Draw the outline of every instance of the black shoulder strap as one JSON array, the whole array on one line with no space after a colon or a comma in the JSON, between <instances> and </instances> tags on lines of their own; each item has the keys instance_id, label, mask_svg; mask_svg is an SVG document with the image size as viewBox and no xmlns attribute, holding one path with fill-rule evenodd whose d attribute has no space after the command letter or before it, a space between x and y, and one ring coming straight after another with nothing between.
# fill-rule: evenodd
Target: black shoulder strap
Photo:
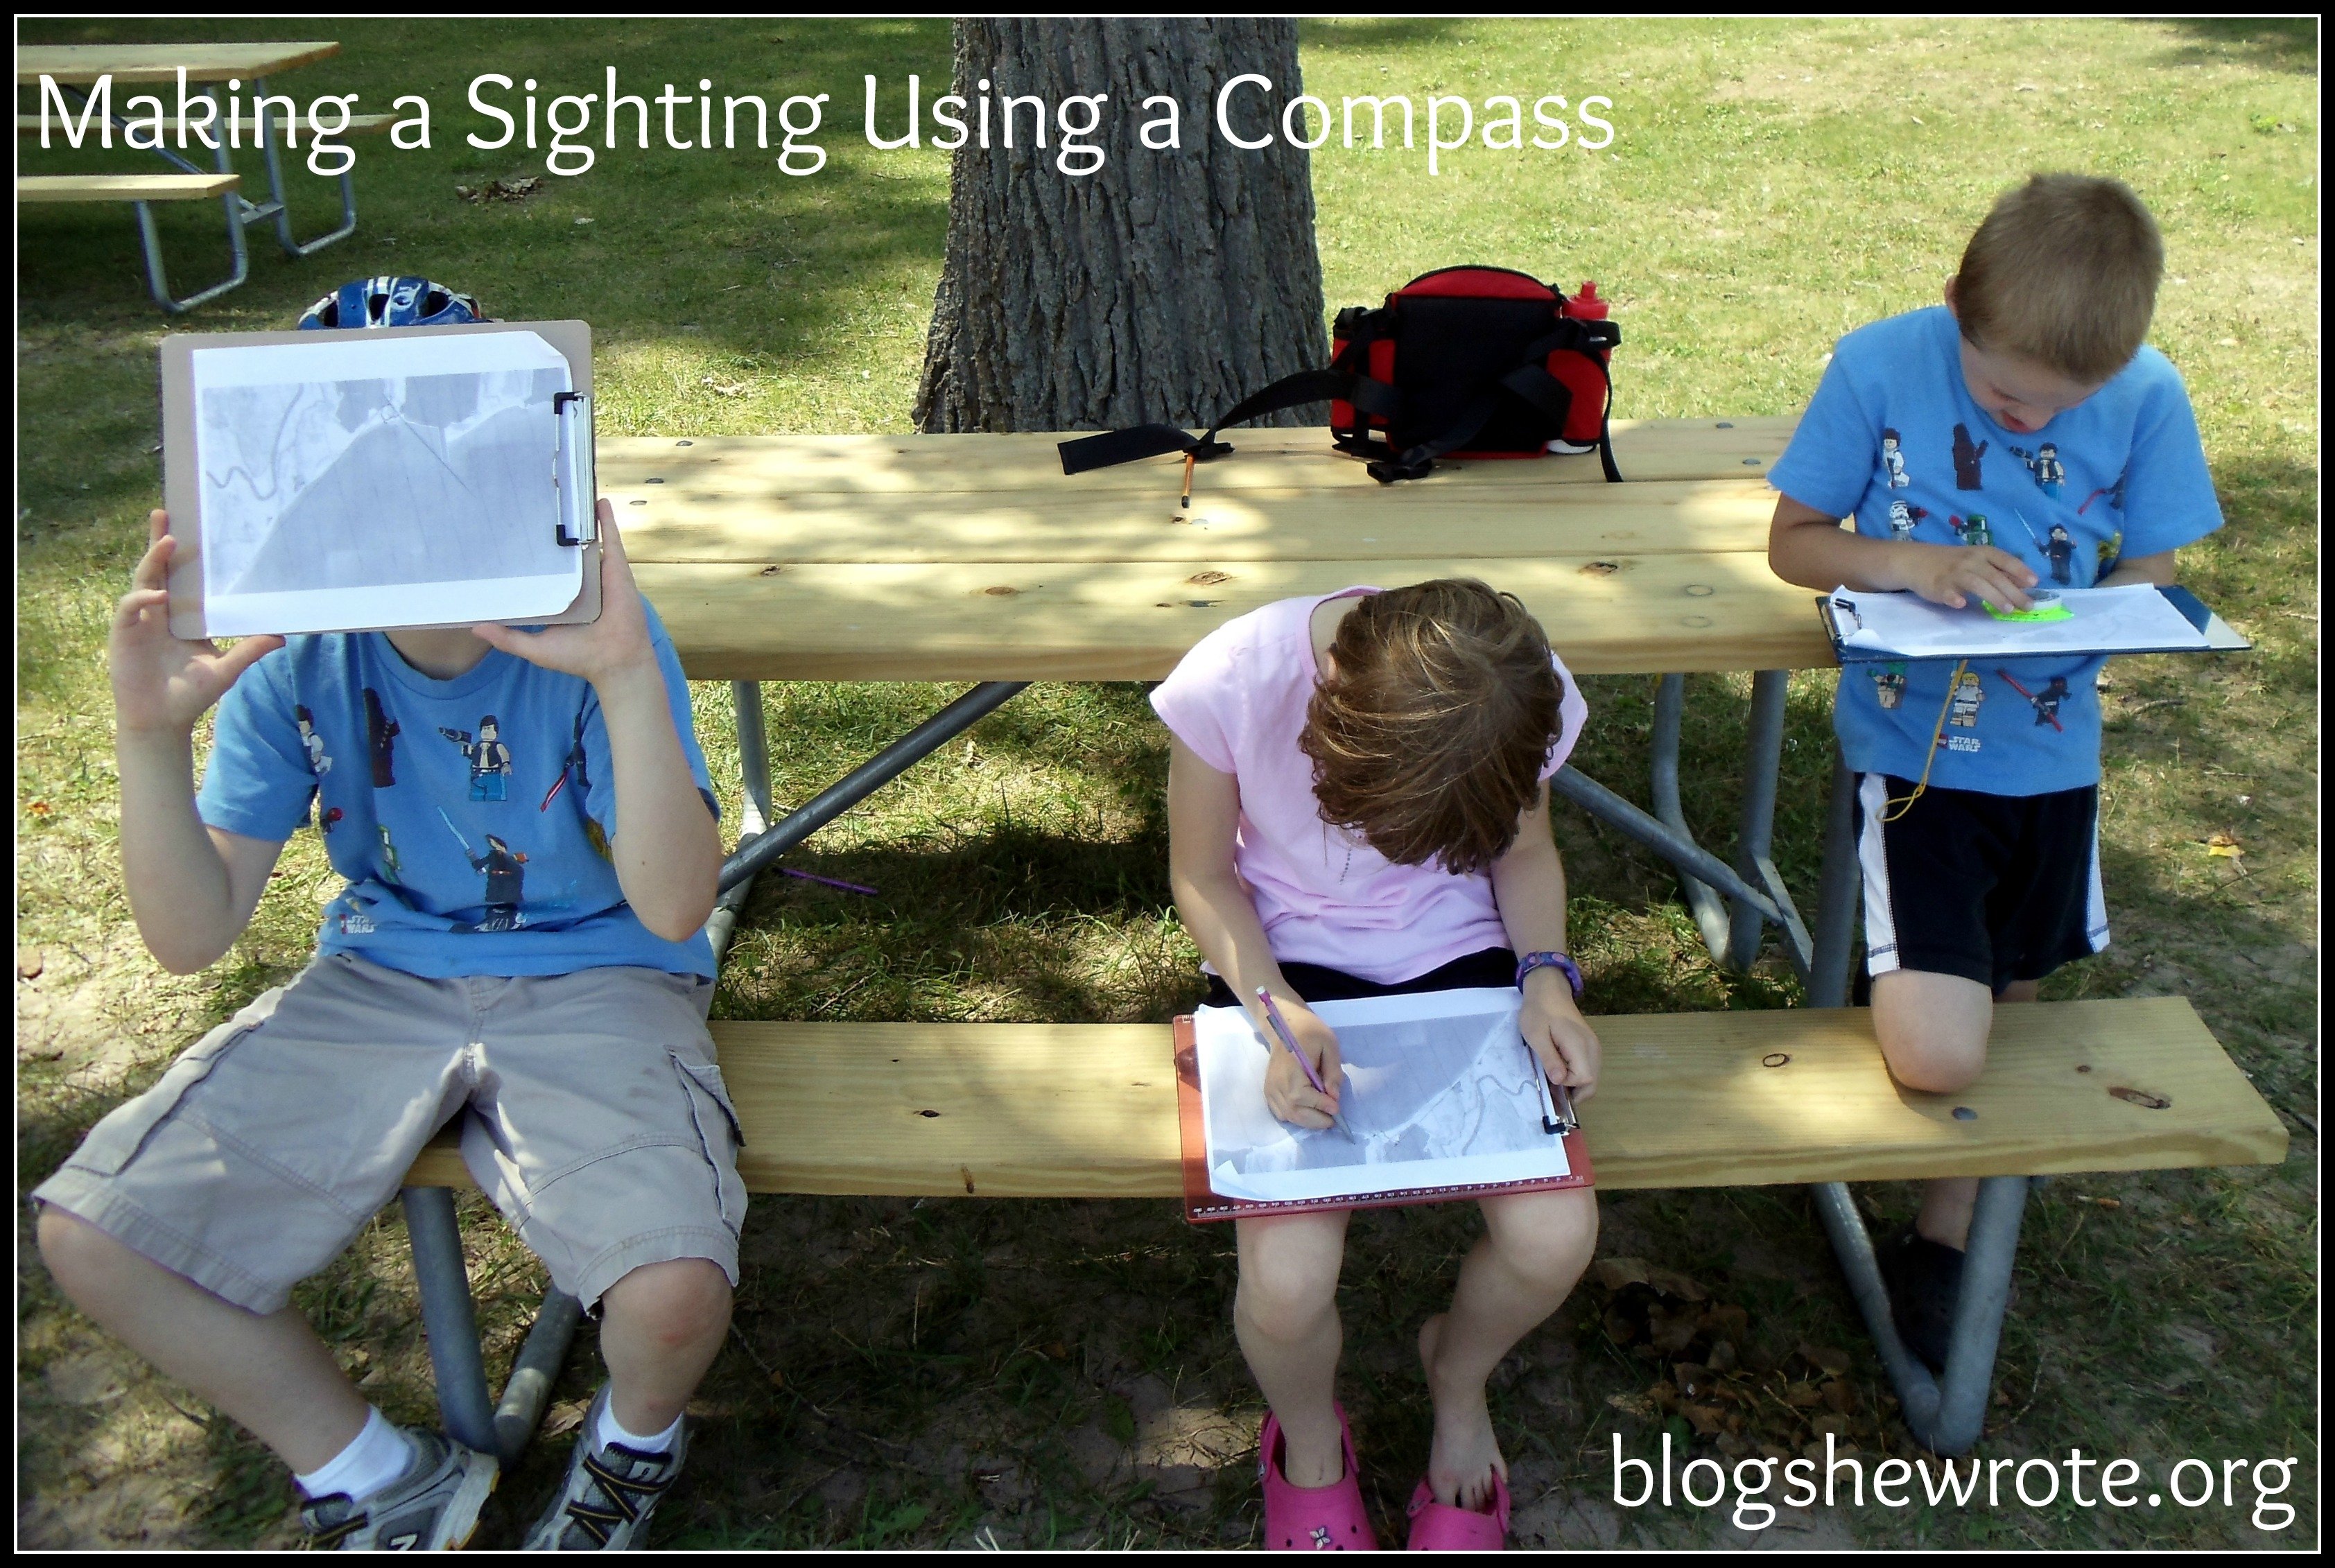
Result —
<instances>
[{"instance_id":1,"label":"black shoulder strap","mask_svg":"<svg viewBox=\"0 0 2335 1568\"><path fill-rule=\"evenodd\" d=\"M1234 449L1215 438L1222 429L1285 409L1334 399L1352 402L1365 412L1390 416L1398 401L1393 387L1346 371L1322 368L1285 376L1238 402L1197 438L1173 425L1148 424L1061 442L1058 446L1066 476L1171 452L1190 452L1203 461L1225 455Z\"/></svg>"}]
</instances>

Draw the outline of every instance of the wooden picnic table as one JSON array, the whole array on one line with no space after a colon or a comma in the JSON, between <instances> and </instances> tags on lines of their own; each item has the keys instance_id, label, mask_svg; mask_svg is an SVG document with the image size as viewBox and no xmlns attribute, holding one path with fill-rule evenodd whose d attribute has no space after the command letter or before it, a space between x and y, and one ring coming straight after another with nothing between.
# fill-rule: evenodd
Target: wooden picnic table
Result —
<instances>
[{"instance_id":1,"label":"wooden picnic table","mask_svg":"<svg viewBox=\"0 0 2335 1568\"><path fill-rule=\"evenodd\" d=\"M98 145L110 145L111 132L130 125L125 104L111 97L111 87L154 86L180 80L199 84L215 107L211 170L202 169L169 144L172 135L185 142L187 122L173 116L159 143L142 149L179 172L161 177L106 173L18 178L18 204L126 201L135 208L150 295L164 311L176 315L240 286L249 275L245 230L254 223L272 222L279 247L288 256L305 256L354 233L357 219L352 166L337 174L343 217L337 227L304 242L293 231L272 116L257 112L270 75L336 55L337 42L298 43L166 44L27 46L16 51L18 85L43 84L37 113L17 116L18 135L43 134L52 99L80 108L84 121L106 98L110 117ZM199 199L213 194L222 201L231 266L226 278L180 298L171 293L151 202ZM264 200L245 197L230 155L242 130L219 86L237 82L252 92L254 145L263 157L269 189ZM386 129L392 117L370 114L344 128L349 132ZM89 91L110 77L107 94ZM218 135L233 126L234 137Z\"/></svg>"},{"instance_id":2,"label":"wooden picnic table","mask_svg":"<svg viewBox=\"0 0 2335 1568\"><path fill-rule=\"evenodd\" d=\"M1065 478L1051 435L639 438L600 440L599 470L638 574L693 677L741 680L1153 680L1214 626L1274 599L1363 583L1389 586L1447 575L1477 575L1524 599L1570 667L1584 673L1789 669L1833 663L1807 592L1776 579L1764 557L1773 496L1761 477L1789 437L1790 419L1615 421L1614 445L1628 482L1612 486L1583 458L1444 463L1426 480L1381 487L1315 429L1233 431L1235 454L1197 469L1191 508L1180 508L1181 460L1162 459Z\"/></svg>"},{"instance_id":3,"label":"wooden picnic table","mask_svg":"<svg viewBox=\"0 0 2335 1568\"><path fill-rule=\"evenodd\" d=\"M21 85L37 85L44 74L62 84L91 85L109 74L117 85L174 83L182 67L189 82L205 83L238 80L248 82L338 54L338 42L295 43L153 44L20 46L16 52L16 82Z\"/></svg>"},{"instance_id":4,"label":"wooden picnic table","mask_svg":"<svg viewBox=\"0 0 2335 1568\"><path fill-rule=\"evenodd\" d=\"M1603 1186L1807 1182L1916 1439L1953 1455L1980 1434L2030 1173L2277 1160L2285 1132L2183 1002L2085 1002L2008 1010L1987 1080L1952 1096L1911 1095L1887 1075L1863 1011L1844 1011L1856 889L1846 774L1836 759L1815 935L1803 927L1767 854L1788 670L1833 663L1808 592L1779 582L1765 563L1774 495L1764 478L1793 428L1790 420L1617 421L1613 445L1627 483L1608 485L1594 458L1446 463L1426 480L1381 488L1317 431L1235 431L1234 455L1200 469L1187 508L1175 458L1063 477L1051 435L635 438L597 442L600 487L615 503L629 556L691 675L732 680L747 806L709 933L718 959L756 872L1032 681L1158 679L1209 629L1274 598L1468 573L1520 595L1576 672L1658 673L1652 817L1565 767L1551 787L1678 864L1707 943L1739 965L1757 953L1763 920L1786 927L1817 1011L1599 1018L1610 1070L1584 1118ZM750 1135L739 1167L754 1192L1151 1196L1183 1191L1172 1046L1168 1025L725 1022L713 1025L729 1088ZM575 1301L550 1292L499 1409L490 1403L464 1281L451 1187L469 1181L452 1139L441 1137L409 1176L404 1200L448 1428L514 1457L533 1429L576 1320ZM1949 1366L1933 1380L1897 1340L1869 1238L1846 1179L1982 1176ZM982 683L813 799L781 815L771 802L759 681L762 679L978 681ZM1677 811L1676 772L1681 673L1754 671L1741 834L1733 868L1694 844Z\"/></svg>"},{"instance_id":5,"label":"wooden picnic table","mask_svg":"<svg viewBox=\"0 0 2335 1568\"><path fill-rule=\"evenodd\" d=\"M1680 865L1708 944L1748 965L1765 920L1785 927L1803 970L1815 952L1767 854L1788 671L1833 663L1808 593L1775 578L1764 556L1774 498L1763 477L1791 436L1792 419L1620 420L1613 429L1623 484L1584 457L1444 462L1426 479L1383 487L1316 429L1235 430L1233 454L1197 469L1187 508L1179 457L1064 476L1054 434L611 438L597 442L599 487L615 503L631 561L691 677L732 681L749 800L741 845L723 874L732 912L756 870L1033 680L1126 681L1163 679L1196 642L1223 622L1281 597L1468 574L1519 595L1578 673L1659 673L1652 816L1570 769L1555 782L1560 794ZM769 802L758 682L778 680L977 682L974 690L781 823ZM1739 864L1730 868L1693 843L1674 784L1683 673L1755 672Z\"/></svg>"}]
</instances>

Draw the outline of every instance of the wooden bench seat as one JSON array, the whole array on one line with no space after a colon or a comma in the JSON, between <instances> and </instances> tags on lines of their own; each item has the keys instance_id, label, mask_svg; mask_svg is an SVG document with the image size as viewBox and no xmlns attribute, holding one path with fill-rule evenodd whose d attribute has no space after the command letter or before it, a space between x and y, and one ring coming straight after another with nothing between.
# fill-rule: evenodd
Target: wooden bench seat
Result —
<instances>
[{"instance_id":1,"label":"wooden bench seat","mask_svg":"<svg viewBox=\"0 0 2335 1568\"><path fill-rule=\"evenodd\" d=\"M120 173L114 174L22 175L15 179L16 199L20 204L45 204L188 201L216 198L238 189L241 176L229 173L177 174Z\"/></svg>"},{"instance_id":2,"label":"wooden bench seat","mask_svg":"<svg viewBox=\"0 0 2335 1568\"><path fill-rule=\"evenodd\" d=\"M2288 1133L2183 998L2028 1004L1998 1011L1989 1070L1978 1084L1952 1097L1905 1091L1886 1075L1864 1010L1712 1012L1598 1017L1606 1059L1599 1093L1580 1108L1600 1186L1612 1190L2052 1173L2275 1163L2284 1158ZM740 1171L755 1193L987 1196L1174 1197L1181 1195L1176 1088L1166 1025L863 1024L730 1021L712 1026L746 1138ZM470 1184L450 1137L426 1150L408 1180L418 1186Z\"/></svg>"},{"instance_id":3,"label":"wooden bench seat","mask_svg":"<svg viewBox=\"0 0 2335 1568\"><path fill-rule=\"evenodd\" d=\"M345 129L327 133L334 136L384 133L402 117L392 113L353 114ZM173 115L162 120L162 132L173 148L177 148L182 127L188 131L185 151L206 150L196 136L206 126L204 121ZM225 119L208 124L215 140L225 132L248 146L257 147L257 118L238 115L231 126ZM15 119L19 137L38 137L43 127L43 115L18 113ZM53 147L60 143L59 116L53 113L47 117ZM269 123L280 135L286 119L270 109ZM92 146L97 128L93 123L82 140L82 150ZM132 120L141 131L151 129L150 116ZM113 127L118 145L127 146L121 125ZM296 128L305 139L314 127L299 121ZM131 150L152 150L148 147Z\"/></svg>"}]
</instances>

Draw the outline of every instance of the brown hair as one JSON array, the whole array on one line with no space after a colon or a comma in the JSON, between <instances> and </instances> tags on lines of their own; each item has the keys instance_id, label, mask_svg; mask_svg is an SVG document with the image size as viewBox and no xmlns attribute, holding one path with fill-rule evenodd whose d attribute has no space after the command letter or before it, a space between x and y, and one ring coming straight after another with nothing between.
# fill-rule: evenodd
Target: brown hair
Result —
<instances>
[{"instance_id":1,"label":"brown hair","mask_svg":"<svg viewBox=\"0 0 2335 1568\"><path fill-rule=\"evenodd\" d=\"M1475 580L1445 577L1361 598L1341 622L1330 650L1335 669L1314 690L1299 744L1314 764L1314 789L1323 820L1361 834L1372 847L1395 864L1418 865L1438 857L1448 871L1462 874L1487 871L1514 842L1518 817L1537 799L1540 774L1557 729L1562 690L1545 634L1517 599Z\"/></svg>"},{"instance_id":2,"label":"brown hair","mask_svg":"<svg viewBox=\"0 0 2335 1568\"><path fill-rule=\"evenodd\" d=\"M2102 382L2129 363L2146 337L2164 264L2162 241L2151 215L2130 189L2115 179L2060 173L2038 175L2001 197L1967 244L1955 283L1955 305L1962 335L1984 351L2018 353L2078 382Z\"/></svg>"}]
</instances>

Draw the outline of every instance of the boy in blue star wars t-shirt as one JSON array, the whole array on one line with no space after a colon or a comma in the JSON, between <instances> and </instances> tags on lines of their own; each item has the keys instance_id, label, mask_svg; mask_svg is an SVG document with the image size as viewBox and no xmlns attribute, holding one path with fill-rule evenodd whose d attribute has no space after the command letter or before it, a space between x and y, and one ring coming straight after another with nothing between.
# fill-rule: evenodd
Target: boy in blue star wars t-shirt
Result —
<instances>
[{"instance_id":1,"label":"boy in blue star wars t-shirt","mask_svg":"<svg viewBox=\"0 0 2335 1568\"><path fill-rule=\"evenodd\" d=\"M736 1170L737 1130L704 1021L714 963L702 927L713 904L722 853L704 763L692 734L687 688L669 638L635 586L603 500L602 613L591 624L248 638L227 652L170 635L164 584L173 548L162 513L111 630L124 882L141 937L173 973L194 973L222 956L252 916L286 841L312 812L344 888L326 908L315 963L189 1050L151 1089L110 1114L38 1192L42 1254L63 1288L92 1318L262 1438L295 1471L313 1544L347 1548L459 1546L497 1480L496 1457L392 1425L352 1386L287 1296L363 1229L437 1129L459 1121L469 1168L562 1290L601 1314L599 1342L610 1371L530 1546L633 1545L686 1453L682 1410L726 1333L746 1195ZM199 791L191 787L192 726L216 702L215 745Z\"/></svg>"},{"instance_id":2,"label":"boy in blue star wars t-shirt","mask_svg":"<svg viewBox=\"0 0 2335 1568\"><path fill-rule=\"evenodd\" d=\"M2146 208L2118 181L2043 174L2003 196L1969 243L1943 305L1884 320L1843 337L1771 482L1779 492L1768 560L1784 580L1817 589L1909 590L1941 605L2030 608L2030 590L2173 582L2175 552L2223 522L2184 387L2169 362L2144 344L2162 270L2162 243ZM2097 854L2100 658L2054 657L1862 665L1841 675L1834 721L1846 762L1855 774L1874 1024L1892 1073L1910 1088L1943 1092L1967 1086L1983 1070L1993 1004L2033 1000L2040 978L2109 941ZM1915 1226L1883 1251L1897 1324L1910 1349L1942 1368L1976 1182L1933 1181Z\"/></svg>"}]
</instances>

